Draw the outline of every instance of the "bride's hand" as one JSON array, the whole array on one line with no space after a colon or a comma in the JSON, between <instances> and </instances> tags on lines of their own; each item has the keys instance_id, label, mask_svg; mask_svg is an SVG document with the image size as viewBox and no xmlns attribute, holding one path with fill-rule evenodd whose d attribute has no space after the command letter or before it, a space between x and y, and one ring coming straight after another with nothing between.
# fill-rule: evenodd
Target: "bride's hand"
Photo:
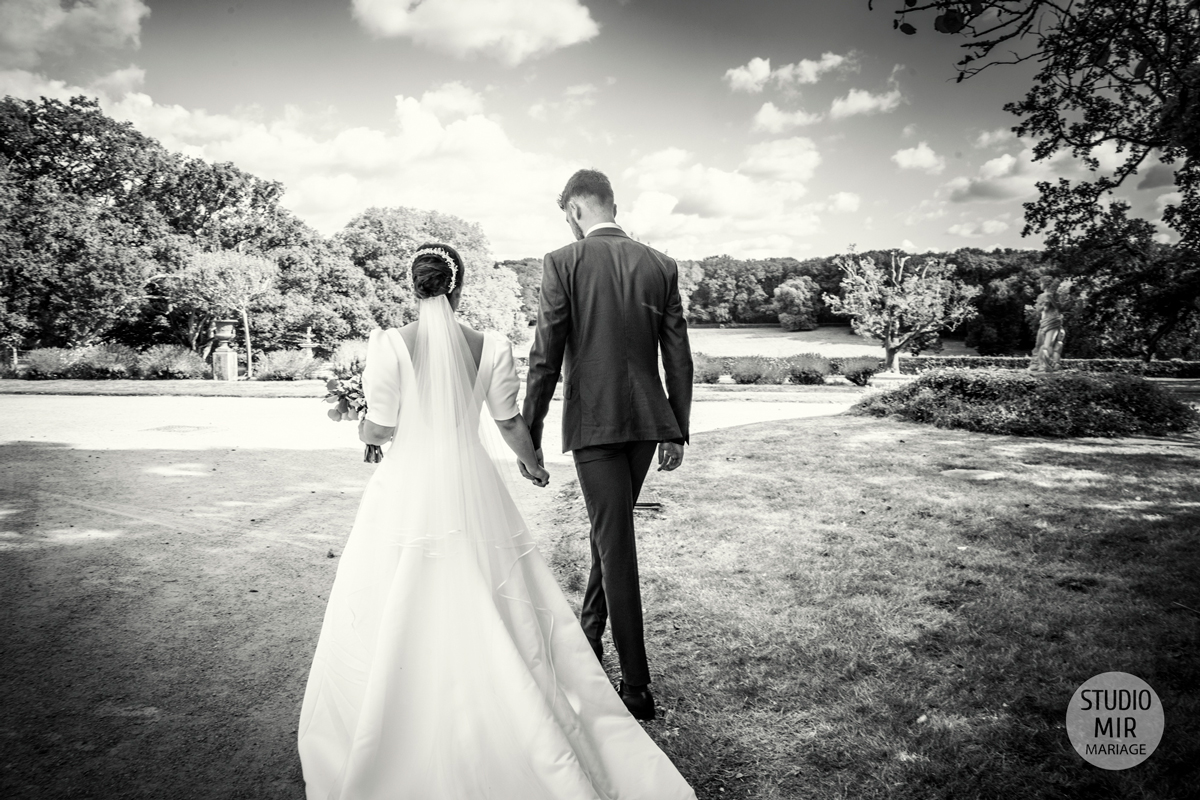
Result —
<instances>
[{"instance_id":1,"label":"bride's hand","mask_svg":"<svg viewBox=\"0 0 1200 800\"><path fill-rule=\"evenodd\" d=\"M540 465L536 465L531 469L523 463L519 462L521 474L526 478L530 480L536 485L540 487L544 487L548 485L550 476L547 470Z\"/></svg>"}]
</instances>

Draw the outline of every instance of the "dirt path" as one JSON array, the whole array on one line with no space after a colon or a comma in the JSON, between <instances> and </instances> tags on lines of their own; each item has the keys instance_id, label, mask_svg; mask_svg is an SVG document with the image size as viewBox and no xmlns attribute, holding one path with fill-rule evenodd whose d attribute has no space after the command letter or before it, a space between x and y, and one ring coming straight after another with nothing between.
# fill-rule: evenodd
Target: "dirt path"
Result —
<instances>
[{"instance_id":1,"label":"dirt path","mask_svg":"<svg viewBox=\"0 0 1200 800\"><path fill-rule=\"evenodd\" d=\"M295 728L307 671L339 555L372 465L362 464L352 425L330 423L313 398L0 396L0 685L6 713L0 717L0 798L303 798L303 785L295 750ZM840 412L853 398L828 396L818 402L725 400L696 403L695 433L731 425ZM573 467L557 448L558 404L554 404L545 445L553 483L548 491L521 483L517 497L542 545L551 545L559 527L554 497L573 483Z\"/></svg>"}]
</instances>

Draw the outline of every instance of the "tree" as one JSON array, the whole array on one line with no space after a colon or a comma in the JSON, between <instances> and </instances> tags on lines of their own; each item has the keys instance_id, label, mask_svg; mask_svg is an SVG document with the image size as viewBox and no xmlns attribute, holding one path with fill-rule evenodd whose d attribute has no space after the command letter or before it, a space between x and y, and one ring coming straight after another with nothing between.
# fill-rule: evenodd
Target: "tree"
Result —
<instances>
[{"instance_id":1,"label":"tree","mask_svg":"<svg viewBox=\"0 0 1200 800\"><path fill-rule=\"evenodd\" d=\"M1154 242L1154 227L1145 220L1126 218L1123 209L1116 205L1105 214L1088 237L1046 251L1059 273L1073 280L1081 299L1067 321L1086 335L1074 346L1070 337L1067 341L1068 352L1105 357L1139 357L1147 361L1154 359L1177 331L1187 330L1200 313L1200 251Z\"/></svg>"},{"instance_id":2,"label":"tree","mask_svg":"<svg viewBox=\"0 0 1200 800\"><path fill-rule=\"evenodd\" d=\"M480 226L441 212L397 208L370 208L356 216L334 238L335 245L344 249L353 264L361 268L373 285L375 298L372 308L373 317L384 327L399 326L417 318L417 303L412 291L410 267L413 255L421 244L432 241L445 243L454 247L463 259L466 273L459 317L476 328L498 330L515 339L528 326L520 307L519 281L511 269L496 264L490 253L490 246Z\"/></svg>"},{"instance_id":3,"label":"tree","mask_svg":"<svg viewBox=\"0 0 1200 800\"><path fill-rule=\"evenodd\" d=\"M4 159L0 157L0 344L15 351L24 341L32 324L29 315L29 295L24 277L25 265L22 257L23 241L12 224L18 211L19 198L16 184Z\"/></svg>"},{"instance_id":4,"label":"tree","mask_svg":"<svg viewBox=\"0 0 1200 800\"><path fill-rule=\"evenodd\" d=\"M180 245L146 194L171 168L171 158L157 142L103 115L96 102L79 96L66 103L55 100L22 101L7 97L0 101L0 161L4 166L4 185L10 204L0 223L5 338L11 343L46 345L78 345L96 342L140 308L147 295L147 286L177 258Z\"/></svg>"},{"instance_id":5,"label":"tree","mask_svg":"<svg viewBox=\"0 0 1200 800\"><path fill-rule=\"evenodd\" d=\"M180 303L205 310L211 315L215 313L232 313L241 317L246 348L247 377L253 377L253 353L251 339L250 310L255 301L272 289L278 275L278 266L268 259L232 251L216 251L193 255L189 266L176 275L171 282L173 292Z\"/></svg>"},{"instance_id":6,"label":"tree","mask_svg":"<svg viewBox=\"0 0 1200 800\"><path fill-rule=\"evenodd\" d=\"M285 189L281 183L262 179L242 171L231 163L210 164L202 160L171 154L170 168L148 193L166 222L176 232L189 236L206 249L232 250L247 247L261 251L272 248L271 239L287 226L287 213L277 207Z\"/></svg>"},{"instance_id":7,"label":"tree","mask_svg":"<svg viewBox=\"0 0 1200 800\"><path fill-rule=\"evenodd\" d=\"M699 267L703 274L690 293L689 313L696 322L743 323L773 319L773 314L767 307L770 301L762 286L763 266L760 262L746 262L724 255L709 257L700 262L684 262L689 270Z\"/></svg>"},{"instance_id":8,"label":"tree","mask_svg":"<svg viewBox=\"0 0 1200 800\"><path fill-rule=\"evenodd\" d=\"M824 299L833 313L850 316L855 333L880 341L885 349L885 370L894 370L896 354L913 342L947 328L952 329L976 314L971 302L981 291L954 278L955 266L942 260L927 259L918 266L909 268L911 258L893 253L888 267L878 265L873 258L853 255L839 257L838 262L844 273L841 297L825 294Z\"/></svg>"},{"instance_id":9,"label":"tree","mask_svg":"<svg viewBox=\"0 0 1200 800\"><path fill-rule=\"evenodd\" d=\"M1174 170L1173 181L1182 199L1164 208L1163 221L1180 235L1183 248L1200 249L1200 23L1200 4L1193 0L977 0L968 2L899 0L893 25L908 35L918 31L905 17L934 15L934 29L964 37L965 56L957 63L959 82L994 66L1034 60L1041 66L1024 100L1007 104L1004 109L1020 117L1015 133L1035 138L1034 159L1046 160L1061 152L1070 152L1098 174L1094 180L1039 182L1040 199L1026 205L1025 235L1049 230L1051 239L1068 240L1089 235L1103 199L1132 176L1153 156ZM1112 171L1101 170L1096 150L1110 142L1124 158Z\"/></svg>"},{"instance_id":10,"label":"tree","mask_svg":"<svg viewBox=\"0 0 1200 800\"><path fill-rule=\"evenodd\" d=\"M142 229L123 220L109 208L63 191L49 178L39 178L19 192L20 201L3 222L5 244L0 271L3 276L6 327L10 345L20 340L40 346L82 346L101 341L117 323L136 312L145 298L146 287L160 267Z\"/></svg>"},{"instance_id":11,"label":"tree","mask_svg":"<svg viewBox=\"0 0 1200 800\"><path fill-rule=\"evenodd\" d=\"M684 317L691 319L691 298L696 288L703 279L704 275L703 268L697 263L693 261L678 261L677 265L678 273L678 285Z\"/></svg>"},{"instance_id":12,"label":"tree","mask_svg":"<svg viewBox=\"0 0 1200 800\"><path fill-rule=\"evenodd\" d=\"M528 257L520 260L512 260L499 262L499 266L510 269L515 273L520 287L521 309L530 325L536 323L539 311L540 295L540 284L542 276L543 259Z\"/></svg>"},{"instance_id":13,"label":"tree","mask_svg":"<svg viewBox=\"0 0 1200 800\"><path fill-rule=\"evenodd\" d=\"M784 330L793 331L813 330L817 328L817 301L820 295L820 288L812 278L805 275L789 279L774 289L774 303L780 324Z\"/></svg>"},{"instance_id":14,"label":"tree","mask_svg":"<svg viewBox=\"0 0 1200 800\"><path fill-rule=\"evenodd\" d=\"M112 337L136 345L178 340L195 348L208 330L209 309L172 307L169 283L191 251L239 248L261 252L279 227L282 185L256 178L228 164L211 164L170 152L126 123L105 116L94 99L77 96L66 102L45 98L29 102L8 97L0 101L0 162L5 165L7 191L16 200L0 221L0 268L5 286L2 336L39 344L81 344Z\"/></svg>"}]
</instances>

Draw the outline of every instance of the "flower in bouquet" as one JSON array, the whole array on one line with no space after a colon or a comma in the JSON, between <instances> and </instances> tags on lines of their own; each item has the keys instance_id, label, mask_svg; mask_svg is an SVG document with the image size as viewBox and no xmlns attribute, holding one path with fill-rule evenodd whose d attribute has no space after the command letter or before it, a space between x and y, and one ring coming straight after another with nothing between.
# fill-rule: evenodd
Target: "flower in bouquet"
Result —
<instances>
[{"instance_id":1,"label":"flower in bouquet","mask_svg":"<svg viewBox=\"0 0 1200 800\"><path fill-rule=\"evenodd\" d=\"M337 404L327 412L330 419L334 421L364 421L368 405L362 387L361 372L347 377L330 379L327 383L327 394L324 398L326 402ZM364 462L377 463L381 461L383 454L380 445L367 444L364 451Z\"/></svg>"},{"instance_id":2,"label":"flower in bouquet","mask_svg":"<svg viewBox=\"0 0 1200 800\"><path fill-rule=\"evenodd\" d=\"M335 407L327 412L330 419L334 421L358 421L365 413L367 409L366 399L362 389L361 373L344 378L332 378L327 383L327 394L324 399L328 403L336 403Z\"/></svg>"}]
</instances>

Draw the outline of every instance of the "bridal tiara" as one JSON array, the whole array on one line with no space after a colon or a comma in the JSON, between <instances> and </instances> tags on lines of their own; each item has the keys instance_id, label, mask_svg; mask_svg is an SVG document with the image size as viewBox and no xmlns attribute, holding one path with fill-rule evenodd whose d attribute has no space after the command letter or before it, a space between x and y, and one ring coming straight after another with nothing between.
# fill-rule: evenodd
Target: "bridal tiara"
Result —
<instances>
[{"instance_id":1,"label":"bridal tiara","mask_svg":"<svg viewBox=\"0 0 1200 800\"><path fill-rule=\"evenodd\" d=\"M445 262L450 269L451 273L451 279L449 288L446 293L448 294L454 291L457 285L457 267L456 262L449 252L443 248L437 247L427 247L419 250L415 253L413 258L414 262L422 256L430 255L436 257Z\"/></svg>"}]
</instances>

